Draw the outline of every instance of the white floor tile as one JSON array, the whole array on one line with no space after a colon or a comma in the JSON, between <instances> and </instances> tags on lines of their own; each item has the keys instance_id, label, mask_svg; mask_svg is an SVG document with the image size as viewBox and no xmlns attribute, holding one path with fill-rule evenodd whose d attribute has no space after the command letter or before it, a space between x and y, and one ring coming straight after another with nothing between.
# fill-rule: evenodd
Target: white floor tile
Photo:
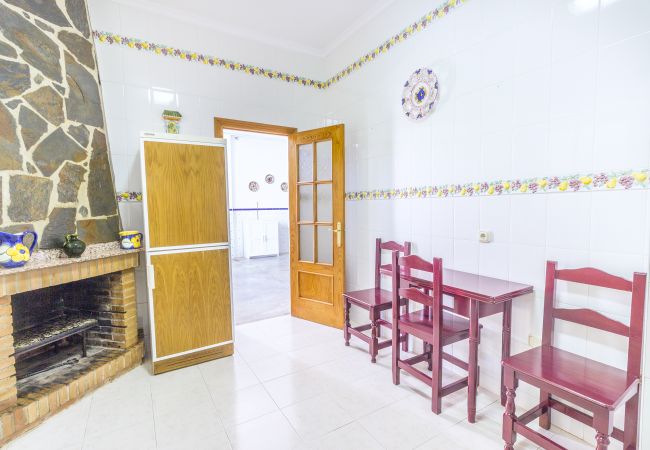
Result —
<instances>
[{"instance_id":1,"label":"white floor tile","mask_svg":"<svg viewBox=\"0 0 650 450\"><path fill-rule=\"evenodd\" d=\"M379 450L383 448L366 430L357 423L353 422L324 436L316 443L315 448L324 450L328 449L347 450Z\"/></svg>"},{"instance_id":2,"label":"white floor tile","mask_svg":"<svg viewBox=\"0 0 650 450\"><path fill-rule=\"evenodd\" d=\"M146 416L142 419L138 420L131 420L129 425L112 429L108 432L92 434L87 434L84 441L83 450L113 450L118 448L122 450L151 450L156 449L156 443L153 418L152 416ZM119 415L118 410L114 410L115 415Z\"/></svg>"},{"instance_id":3,"label":"white floor tile","mask_svg":"<svg viewBox=\"0 0 650 450\"><path fill-rule=\"evenodd\" d=\"M212 397L218 413L225 426L236 425L267 414L278 411L278 407L262 385L257 385L232 392L221 391L212 393Z\"/></svg>"},{"instance_id":4,"label":"white floor tile","mask_svg":"<svg viewBox=\"0 0 650 450\"><path fill-rule=\"evenodd\" d=\"M311 441L324 435L353 421L353 417L344 409L330 396L325 393L316 397L299 402L282 409L282 412L289 421L293 427L303 439Z\"/></svg>"},{"instance_id":5,"label":"white floor tile","mask_svg":"<svg viewBox=\"0 0 650 450\"><path fill-rule=\"evenodd\" d=\"M318 371L319 367L287 375L265 382L264 386L269 394L277 405L282 408L303 400L313 397L325 392L329 379Z\"/></svg>"},{"instance_id":6,"label":"white floor tile","mask_svg":"<svg viewBox=\"0 0 650 450\"><path fill-rule=\"evenodd\" d=\"M235 358L224 358L217 360L204 363L198 366L205 382L211 391L234 391L259 384L259 380L242 357L236 354Z\"/></svg>"},{"instance_id":7,"label":"white floor tile","mask_svg":"<svg viewBox=\"0 0 650 450\"><path fill-rule=\"evenodd\" d=\"M217 445L204 447L224 449L230 448L230 444L221 421L216 411L204 408L179 409L174 412L155 417L155 428L156 440L158 448L170 449L175 448L195 449L197 445L201 446L203 442L211 442Z\"/></svg>"},{"instance_id":8,"label":"white floor tile","mask_svg":"<svg viewBox=\"0 0 650 450\"><path fill-rule=\"evenodd\" d=\"M228 436L232 445L235 450L246 449L258 450L297 449L302 447L302 441L298 435L281 412L275 412L242 424L227 428Z\"/></svg>"},{"instance_id":9,"label":"white floor tile","mask_svg":"<svg viewBox=\"0 0 650 450\"><path fill-rule=\"evenodd\" d=\"M292 357L287 354L278 354L267 358L251 361L249 361L250 368L261 381L267 381L292 373L294 373L307 368L309 366L298 359Z\"/></svg>"}]
</instances>

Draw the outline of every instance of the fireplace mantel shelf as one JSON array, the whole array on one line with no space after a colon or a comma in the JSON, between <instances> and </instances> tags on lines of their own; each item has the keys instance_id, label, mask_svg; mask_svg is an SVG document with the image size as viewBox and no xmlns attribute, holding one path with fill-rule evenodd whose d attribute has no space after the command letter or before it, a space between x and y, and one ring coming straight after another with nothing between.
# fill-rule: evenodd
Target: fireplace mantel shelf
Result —
<instances>
[{"instance_id":1,"label":"fireplace mantel shelf","mask_svg":"<svg viewBox=\"0 0 650 450\"><path fill-rule=\"evenodd\" d=\"M130 250L122 250L118 242L109 243L89 245L83 255L78 258L68 258L60 249L42 250L35 252L31 260L24 266L12 269L0 269L0 296L14 294L80 280L105 274L119 271L138 266L140 249Z\"/></svg>"},{"instance_id":2,"label":"fireplace mantel shelf","mask_svg":"<svg viewBox=\"0 0 650 450\"><path fill-rule=\"evenodd\" d=\"M89 261L132 253L138 253L141 249L129 250L124 250L120 248L119 243L115 242L109 243L88 245L85 252L79 258L71 258L66 256L61 249L53 249L39 250L35 252L30 260L22 267L10 269L0 268L0 277L5 275L44 269Z\"/></svg>"}]
</instances>

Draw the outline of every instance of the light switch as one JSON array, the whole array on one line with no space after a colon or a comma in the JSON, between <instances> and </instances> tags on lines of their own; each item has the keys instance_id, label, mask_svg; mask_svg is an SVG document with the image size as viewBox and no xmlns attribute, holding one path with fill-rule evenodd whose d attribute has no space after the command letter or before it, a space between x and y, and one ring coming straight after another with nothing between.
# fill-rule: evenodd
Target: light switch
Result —
<instances>
[{"instance_id":1,"label":"light switch","mask_svg":"<svg viewBox=\"0 0 650 450\"><path fill-rule=\"evenodd\" d=\"M488 231L480 231L479 234L479 241L482 243L488 243L492 241L492 232Z\"/></svg>"}]
</instances>

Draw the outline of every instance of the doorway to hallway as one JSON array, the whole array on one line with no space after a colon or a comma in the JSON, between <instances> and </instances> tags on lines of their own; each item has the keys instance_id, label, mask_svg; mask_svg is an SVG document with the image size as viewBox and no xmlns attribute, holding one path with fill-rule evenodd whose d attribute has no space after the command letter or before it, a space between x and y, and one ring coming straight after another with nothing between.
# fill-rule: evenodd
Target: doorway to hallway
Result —
<instances>
[{"instance_id":1,"label":"doorway to hallway","mask_svg":"<svg viewBox=\"0 0 650 450\"><path fill-rule=\"evenodd\" d=\"M239 325L290 313L289 240L288 210L289 204L288 183L288 137L268 134L225 129L222 136L228 141L228 163L232 276L234 320Z\"/></svg>"}]
</instances>

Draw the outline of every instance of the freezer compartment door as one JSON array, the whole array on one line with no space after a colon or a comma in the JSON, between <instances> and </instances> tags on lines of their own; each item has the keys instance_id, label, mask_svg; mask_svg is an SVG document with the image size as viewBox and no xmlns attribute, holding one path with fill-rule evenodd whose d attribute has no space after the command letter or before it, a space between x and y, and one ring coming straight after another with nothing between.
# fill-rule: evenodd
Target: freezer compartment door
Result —
<instances>
[{"instance_id":1,"label":"freezer compartment door","mask_svg":"<svg viewBox=\"0 0 650 450\"><path fill-rule=\"evenodd\" d=\"M152 250L170 248L206 246L228 242L228 222L226 162L225 148L221 146L175 142L145 141L143 142L142 155L145 195L147 239L147 248Z\"/></svg>"}]
</instances>

